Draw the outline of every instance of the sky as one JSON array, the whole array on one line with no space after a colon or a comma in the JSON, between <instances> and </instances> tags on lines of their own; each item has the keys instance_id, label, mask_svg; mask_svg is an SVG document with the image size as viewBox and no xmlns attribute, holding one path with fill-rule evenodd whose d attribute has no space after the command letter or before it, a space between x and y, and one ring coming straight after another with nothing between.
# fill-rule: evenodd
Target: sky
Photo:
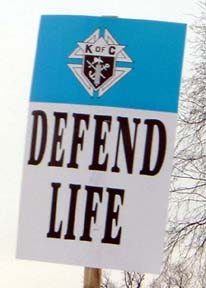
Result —
<instances>
[{"instance_id":1,"label":"sky","mask_svg":"<svg viewBox=\"0 0 206 288\"><path fill-rule=\"evenodd\" d=\"M123 1L111 0L98 1L90 0L43 0L14 0L10 1L0 0L0 93L1 97L0 130L1 135L0 164L1 169L0 178L1 183L0 202L0 287L9 288L13 287L18 288L37 288L49 287L51 288L82 287L83 279L83 267L21 260L17 260L15 256L21 186L27 115L32 75L40 16L44 14L89 15L99 16L106 15L111 15L128 18L141 19L158 20L176 22L191 23L192 19L191 15L197 15L199 11L197 1L187 0L140 0L136 1L132 0Z\"/></svg>"}]
</instances>

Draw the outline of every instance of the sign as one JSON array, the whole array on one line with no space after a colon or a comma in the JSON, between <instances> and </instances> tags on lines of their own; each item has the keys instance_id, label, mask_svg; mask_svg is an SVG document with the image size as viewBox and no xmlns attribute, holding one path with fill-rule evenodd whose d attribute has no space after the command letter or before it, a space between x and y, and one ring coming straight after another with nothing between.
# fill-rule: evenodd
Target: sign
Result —
<instances>
[{"instance_id":1,"label":"sign","mask_svg":"<svg viewBox=\"0 0 206 288\"><path fill-rule=\"evenodd\" d=\"M155 273L159 272L162 259L164 233L167 213L168 197L173 151L185 33L185 24L102 17L68 16L43 16L41 21L30 101L19 224L17 254L18 258L56 262L101 268L112 268Z\"/></svg>"}]
</instances>

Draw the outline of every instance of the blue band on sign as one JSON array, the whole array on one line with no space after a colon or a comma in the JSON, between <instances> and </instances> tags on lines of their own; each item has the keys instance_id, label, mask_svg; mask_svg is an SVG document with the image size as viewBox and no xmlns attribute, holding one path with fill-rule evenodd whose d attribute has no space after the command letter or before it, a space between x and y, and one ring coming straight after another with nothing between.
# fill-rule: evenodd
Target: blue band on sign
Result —
<instances>
[{"instance_id":1,"label":"blue band on sign","mask_svg":"<svg viewBox=\"0 0 206 288\"><path fill-rule=\"evenodd\" d=\"M64 103L116 107L171 112L177 112L185 34L186 25L174 23L103 17L77 16L42 16L41 21L33 80L31 92L31 102Z\"/></svg>"}]
</instances>

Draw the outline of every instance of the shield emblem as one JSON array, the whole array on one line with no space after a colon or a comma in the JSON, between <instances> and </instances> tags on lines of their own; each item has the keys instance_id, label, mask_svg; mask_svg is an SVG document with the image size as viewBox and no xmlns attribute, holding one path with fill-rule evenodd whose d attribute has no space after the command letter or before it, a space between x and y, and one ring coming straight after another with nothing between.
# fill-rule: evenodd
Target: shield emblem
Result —
<instances>
[{"instance_id":1,"label":"shield emblem","mask_svg":"<svg viewBox=\"0 0 206 288\"><path fill-rule=\"evenodd\" d=\"M98 90L109 78L113 76L114 66L115 62L115 58L113 57L106 56L92 55L85 55L84 58L83 72L86 77L92 85L94 89L94 90Z\"/></svg>"}]
</instances>

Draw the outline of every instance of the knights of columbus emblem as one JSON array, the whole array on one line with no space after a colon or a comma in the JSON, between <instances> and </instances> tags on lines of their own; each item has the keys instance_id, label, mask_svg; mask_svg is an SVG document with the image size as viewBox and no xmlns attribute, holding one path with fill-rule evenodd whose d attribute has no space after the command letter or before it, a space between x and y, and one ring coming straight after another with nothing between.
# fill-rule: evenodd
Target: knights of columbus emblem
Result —
<instances>
[{"instance_id":1,"label":"knights of columbus emblem","mask_svg":"<svg viewBox=\"0 0 206 288\"><path fill-rule=\"evenodd\" d=\"M101 96L129 72L132 70L128 67L120 67L116 65L116 62L133 62L124 50L125 46L119 44L112 36L106 28L104 34L104 38L100 36L100 29L97 29L94 33L87 38L84 42L79 42L77 47L68 58L74 59L77 58L82 59L82 64L68 64L68 66L72 71L76 77L84 87L89 94L93 97L94 91L98 91L98 96Z\"/></svg>"}]
</instances>

